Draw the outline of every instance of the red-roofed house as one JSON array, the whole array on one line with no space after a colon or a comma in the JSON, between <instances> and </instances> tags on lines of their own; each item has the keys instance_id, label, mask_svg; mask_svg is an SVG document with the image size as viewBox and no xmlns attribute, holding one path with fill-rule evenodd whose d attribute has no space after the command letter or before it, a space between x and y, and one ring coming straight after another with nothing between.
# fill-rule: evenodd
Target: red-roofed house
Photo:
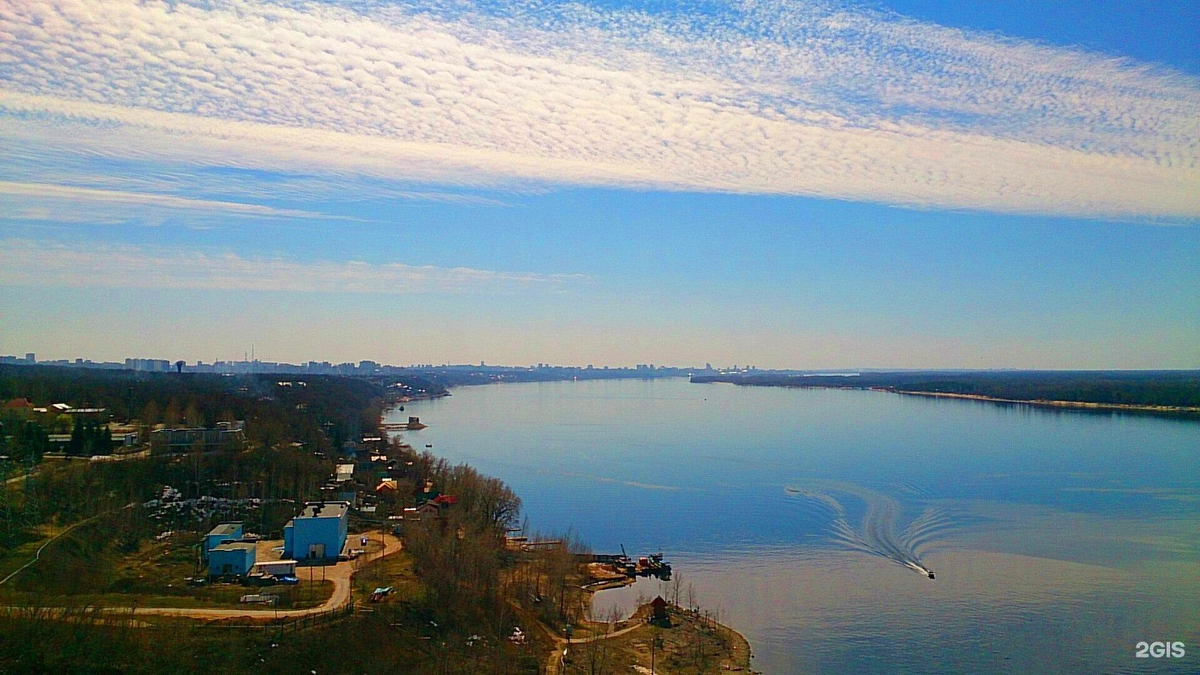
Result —
<instances>
[{"instance_id":1,"label":"red-roofed house","mask_svg":"<svg viewBox=\"0 0 1200 675\"><path fill-rule=\"evenodd\" d=\"M4 410L15 410L32 409L33 407L32 403L26 398L15 398L6 402L2 407Z\"/></svg>"}]
</instances>

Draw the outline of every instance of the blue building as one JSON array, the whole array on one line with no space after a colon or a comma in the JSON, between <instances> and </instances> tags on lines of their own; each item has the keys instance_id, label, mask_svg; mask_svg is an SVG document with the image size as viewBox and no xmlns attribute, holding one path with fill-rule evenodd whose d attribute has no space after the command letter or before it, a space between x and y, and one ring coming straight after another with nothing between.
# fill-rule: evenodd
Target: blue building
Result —
<instances>
[{"instance_id":1,"label":"blue building","mask_svg":"<svg viewBox=\"0 0 1200 675\"><path fill-rule=\"evenodd\" d=\"M284 557L299 560L319 560L336 559L341 553L345 545L347 534L349 503L341 501L306 503L301 512L284 526Z\"/></svg>"},{"instance_id":2,"label":"blue building","mask_svg":"<svg viewBox=\"0 0 1200 675\"><path fill-rule=\"evenodd\" d=\"M241 540L243 536L243 527L242 523L234 522L232 523L223 523L218 525L205 536L203 542L203 558L207 560L212 550L220 545Z\"/></svg>"},{"instance_id":3,"label":"blue building","mask_svg":"<svg viewBox=\"0 0 1200 675\"><path fill-rule=\"evenodd\" d=\"M256 563L256 547L254 543L236 542L231 542L216 546L209 551L209 576L215 576L236 575L243 576L249 573Z\"/></svg>"}]
</instances>

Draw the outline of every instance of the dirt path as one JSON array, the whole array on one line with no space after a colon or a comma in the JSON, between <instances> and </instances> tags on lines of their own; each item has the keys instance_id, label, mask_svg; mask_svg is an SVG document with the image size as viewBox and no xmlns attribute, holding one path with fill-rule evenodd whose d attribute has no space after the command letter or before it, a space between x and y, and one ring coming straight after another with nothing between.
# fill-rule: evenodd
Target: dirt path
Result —
<instances>
[{"instance_id":1,"label":"dirt path","mask_svg":"<svg viewBox=\"0 0 1200 675\"><path fill-rule=\"evenodd\" d=\"M239 617L267 619L280 618L296 618L324 612L341 607L349 602L352 588L352 576L358 567L401 550L401 543L399 539L389 534L383 535L384 547L380 552L352 561L344 561L325 568L324 579L334 582L334 591L328 600L316 607L297 610L254 610L232 609L172 608L138 608L135 613L142 615L172 616L212 620ZM297 576L305 574L301 568L297 570ZM127 608L115 611L128 612Z\"/></svg>"},{"instance_id":2,"label":"dirt path","mask_svg":"<svg viewBox=\"0 0 1200 675\"><path fill-rule=\"evenodd\" d=\"M610 633L597 635L585 638L573 638L565 642L570 644L584 644L599 640L615 638L630 633L649 624L639 622L627 627Z\"/></svg>"},{"instance_id":3,"label":"dirt path","mask_svg":"<svg viewBox=\"0 0 1200 675\"><path fill-rule=\"evenodd\" d=\"M342 607L350 601L352 587L352 576L359 566L395 553L401 549L401 540L391 535L381 535L385 546L381 551L352 561L344 561L325 568L325 579L333 581L334 590L329 599L317 607L295 610L267 610L145 607L138 607L132 612L128 607L104 608L103 611L121 614L132 618L134 614L141 616L167 616L211 620L235 618L267 619L304 617ZM11 607L7 610L20 609Z\"/></svg>"},{"instance_id":4,"label":"dirt path","mask_svg":"<svg viewBox=\"0 0 1200 675\"><path fill-rule=\"evenodd\" d=\"M116 510L100 514L79 522L73 524L52 537L40 546L37 550L34 557L27 563L0 580L0 585L2 585L18 574L26 569L38 561L42 553L48 546L59 538L80 526L84 525L104 516L106 516L116 512ZM131 503L121 508L123 509L132 508L135 504Z\"/></svg>"},{"instance_id":5,"label":"dirt path","mask_svg":"<svg viewBox=\"0 0 1200 675\"><path fill-rule=\"evenodd\" d=\"M554 642L554 648L547 658L546 671L547 675L558 675L561 667L565 649L569 649L569 645L576 645L585 644L599 640L612 639L622 636L647 626L648 624L639 622L620 630L605 634L597 635L585 638L577 638L565 639L554 634L550 629L540 622L536 622Z\"/></svg>"}]
</instances>

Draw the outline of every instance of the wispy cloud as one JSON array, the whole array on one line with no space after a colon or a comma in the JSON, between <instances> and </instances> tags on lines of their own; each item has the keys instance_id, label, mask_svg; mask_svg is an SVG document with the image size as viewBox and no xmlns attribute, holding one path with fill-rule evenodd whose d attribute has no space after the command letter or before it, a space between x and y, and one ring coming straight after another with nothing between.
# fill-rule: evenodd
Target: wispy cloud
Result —
<instances>
[{"instance_id":1,"label":"wispy cloud","mask_svg":"<svg viewBox=\"0 0 1200 675\"><path fill-rule=\"evenodd\" d=\"M387 294L483 292L506 293L534 290L561 290L590 281L584 275L499 272L462 267L413 266L401 263L374 264L360 261L325 261L303 262L278 258L249 258L230 253L181 252L148 247L89 245L85 248L17 239L0 240L0 285L25 285L159 289L232 290Z\"/></svg>"},{"instance_id":2,"label":"wispy cloud","mask_svg":"<svg viewBox=\"0 0 1200 675\"><path fill-rule=\"evenodd\" d=\"M291 219L358 220L361 219L294 209L275 208L254 204L178 197L168 195L39 183L29 183L0 180L0 204L9 218L28 220L48 220L62 222L88 222L102 224L125 222L131 219L146 223L148 212L163 217L169 214L231 215L254 218Z\"/></svg>"},{"instance_id":3,"label":"wispy cloud","mask_svg":"<svg viewBox=\"0 0 1200 675\"><path fill-rule=\"evenodd\" d=\"M241 0L136 4L111 0L55 0L37 3L10 2L0 16L0 138L27 153L284 171L322 177L417 181L466 187L565 184L821 196L919 206L1123 218L1192 220L1200 216L1200 81L1183 75L1089 53L955 30L831 3L702 3L676 13L602 10L578 4L494 3L483 9L450 0L424 5L258 3Z\"/></svg>"},{"instance_id":4,"label":"wispy cloud","mask_svg":"<svg viewBox=\"0 0 1200 675\"><path fill-rule=\"evenodd\" d=\"M217 165L205 167L173 161L149 164L132 161L119 161L73 152L44 152L46 147L14 144L6 163L0 164L0 182L30 183L134 192L144 195L164 195L195 199L199 196L206 200L235 202L245 204L260 202L299 204L336 202L342 204L377 200L446 203L486 206L508 206L508 202L493 196L458 190L437 189L426 185L362 176L305 175L290 173L269 173ZM5 120L0 116L0 129Z\"/></svg>"}]
</instances>

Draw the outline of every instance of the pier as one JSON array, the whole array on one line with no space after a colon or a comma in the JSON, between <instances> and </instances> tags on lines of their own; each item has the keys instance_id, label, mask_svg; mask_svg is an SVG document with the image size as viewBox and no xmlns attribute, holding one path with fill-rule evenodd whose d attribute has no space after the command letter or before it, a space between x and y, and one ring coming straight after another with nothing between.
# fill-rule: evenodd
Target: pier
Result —
<instances>
[{"instance_id":1,"label":"pier","mask_svg":"<svg viewBox=\"0 0 1200 675\"><path fill-rule=\"evenodd\" d=\"M663 554L659 552L640 557L635 560L624 553L620 554L576 554L577 562L588 564L590 570L594 569L592 576L610 580L621 577L627 578L630 582L638 577L656 577L663 580L669 580L671 576L671 565L663 560Z\"/></svg>"}]
</instances>

